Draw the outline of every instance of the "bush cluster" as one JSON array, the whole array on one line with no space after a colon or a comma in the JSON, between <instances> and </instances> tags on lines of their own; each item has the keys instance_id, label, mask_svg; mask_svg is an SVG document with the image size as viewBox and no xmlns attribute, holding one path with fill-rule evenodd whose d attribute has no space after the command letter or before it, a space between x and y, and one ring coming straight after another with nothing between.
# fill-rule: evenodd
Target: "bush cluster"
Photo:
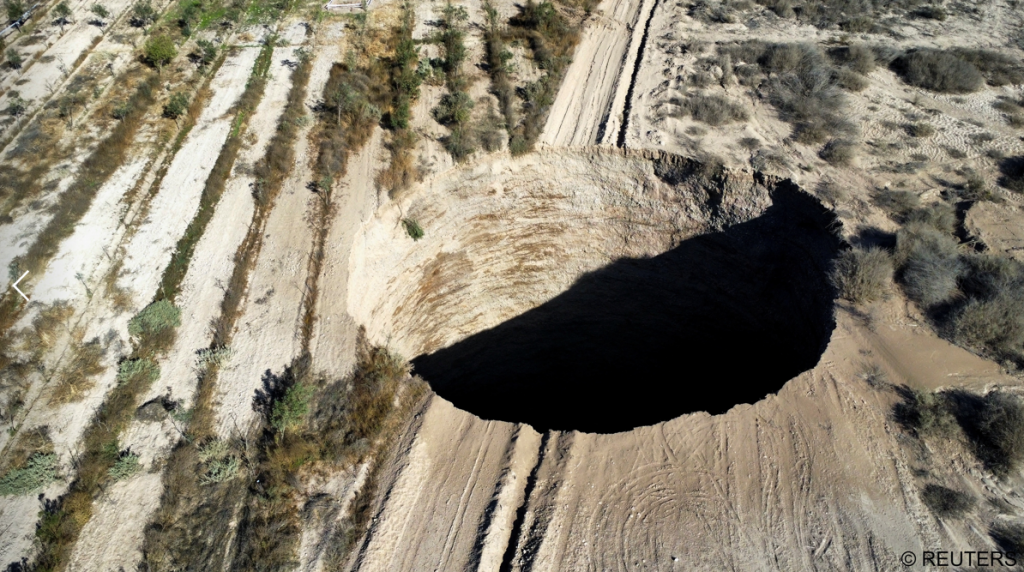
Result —
<instances>
[{"instance_id":1,"label":"bush cluster","mask_svg":"<svg viewBox=\"0 0 1024 572\"><path fill-rule=\"evenodd\" d=\"M0 496L15 496L27 494L40 489L59 479L56 453L40 453L30 457L24 465L10 470L0 478Z\"/></svg>"},{"instance_id":2,"label":"bush cluster","mask_svg":"<svg viewBox=\"0 0 1024 572\"><path fill-rule=\"evenodd\" d=\"M893 267L891 257L887 251L879 248L852 248L843 252L837 257L831 276L831 281L843 298L858 304L884 299L888 297L892 287Z\"/></svg>"},{"instance_id":3,"label":"bush cluster","mask_svg":"<svg viewBox=\"0 0 1024 572\"><path fill-rule=\"evenodd\" d=\"M678 106L679 111L672 115L679 117L690 115L695 120L713 126L717 126L747 120L749 116L745 108L723 96L715 95L696 94L688 96L685 100L674 99L669 102Z\"/></svg>"},{"instance_id":4,"label":"bush cluster","mask_svg":"<svg viewBox=\"0 0 1024 572\"><path fill-rule=\"evenodd\" d=\"M973 497L965 493L936 484L927 484L920 494L922 501L937 515L944 518L961 518L976 505Z\"/></svg>"}]
</instances>

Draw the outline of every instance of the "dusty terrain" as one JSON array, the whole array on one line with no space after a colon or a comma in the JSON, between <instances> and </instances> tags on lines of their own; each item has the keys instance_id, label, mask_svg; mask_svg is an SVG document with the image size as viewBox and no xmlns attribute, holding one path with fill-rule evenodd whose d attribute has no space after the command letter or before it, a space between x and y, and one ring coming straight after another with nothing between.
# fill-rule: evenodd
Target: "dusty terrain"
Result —
<instances>
[{"instance_id":1,"label":"dusty terrain","mask_svg":"<svg viewBox=\"0 0 1024 572\"><path fill-rule=\"evenodd\" d=\"M109 2L101 22L87 3L72 2L65 22L49 3L3 46L25 60L0 69L0 371L0 564L10 570L905 570L903 552L1006 550L1006 530L1024 530L1024 473L992 471L966 427L930 433L901 417L901 406L936 395L1024 395L1020 362L958 341L902 282L868 304L842 299L829 277L838 255L853 246L899 250L897 234L911 223L878 198L891 191L916 205L948 205L958 255L1024 260L1024 200L1011 184L1024 150L1022 16L1015 3L944 3L941 18L912 2L885 8L780 3L632 0L549 4L562 25L530 23L519 3L467 1L374 2L370 8L326 14L317 3L217 2L152 2L153 20L139 22L139 3ZM985 47L1007 57L1007 77L951 94L912 85L897 70L904 51ZM970 500L969 509L940 513L924 493L938 484ZM802 85L797 111L779 95L810 63L829 70ZM140 317L163 302L178 312L160 336L149 333ZM787 65L765 46L798 40L819 50ZM165 64L146 56L148 40L164 33L177 49ZM873 64L854 73L838 58L866 45ZM390 185L382 175L405 160L406 185ZM466 99L465 118L446 119L442 108ZM7 289L27 269L26 302ZM723 104L723 116L700 115L699 101ZM411 65L400 60L403 37L417 50ZM457 154L460 133L476 141L464 156ZM177 94L186 94L187 110L168 111ZM533 149L512 148L525 132ZM544 54L568 44L564 60ZM969 296L962 283L948 305Z\"/></svg>"}]
</instances>

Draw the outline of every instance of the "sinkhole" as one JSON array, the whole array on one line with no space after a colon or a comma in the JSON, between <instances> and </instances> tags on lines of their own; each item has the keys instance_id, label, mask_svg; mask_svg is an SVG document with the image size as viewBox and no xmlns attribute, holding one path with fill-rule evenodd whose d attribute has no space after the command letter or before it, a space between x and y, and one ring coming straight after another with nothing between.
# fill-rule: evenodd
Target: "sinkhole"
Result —
<instances>
[{"instance_id":1,"label":"sinkhole","mask_svg":"<svg viewBox=\"0 0 1024 572\"><path fill-rule=\"evenodd\" d=\"M481 418L526 423L536 428L611 433L662 422L690 412L724 413L736 404L754 403L779 390L789 380L816 365L833 331L834 294L827 273L840 244L834 233L835 217L816 200L791 183L753 174L708 173L699 163L675 156L606 155L572 157L580 163L568 177L552 178L543 161L496 170L453 197L436 188L414 200L428 234L422 243L406 244L407 254L392 255L393 266L375 279L382 292L361 291L354 296L379 337L386 336L411 356L414 369L440 397ZM565 187L574 174L583 179ZM440 207L430 197L445 196Z\"/></svg>"}]
</instances>

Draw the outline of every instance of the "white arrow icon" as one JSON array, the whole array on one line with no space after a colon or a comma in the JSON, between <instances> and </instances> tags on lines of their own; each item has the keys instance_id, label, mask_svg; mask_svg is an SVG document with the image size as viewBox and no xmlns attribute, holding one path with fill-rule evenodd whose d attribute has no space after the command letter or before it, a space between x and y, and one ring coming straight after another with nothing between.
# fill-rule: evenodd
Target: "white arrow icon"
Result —
<instances>
[{"instance_id":1,"label":"white arrow icon","mask_svg":"<svg viewBox=\"0 0 1024 572\"><path fill-rule=\"evenodd\" d=\"M29 272L30 271L26 271L12 286L26 301L30 301L28 297L19 289L18 290L17 285Z\"/></svg>"}]
</instances>

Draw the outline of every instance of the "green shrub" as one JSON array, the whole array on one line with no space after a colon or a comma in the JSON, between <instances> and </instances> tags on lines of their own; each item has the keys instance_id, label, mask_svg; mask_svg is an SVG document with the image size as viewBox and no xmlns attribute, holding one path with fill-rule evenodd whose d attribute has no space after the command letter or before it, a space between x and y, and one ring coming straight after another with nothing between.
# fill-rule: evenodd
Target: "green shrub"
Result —
<instances>
[{"instance_id":1,"label":"green shrub","mask_svg":"<svg viewBox=\"0 0 1024 572\"><path fill-rule=\"evenodd\" d=\"M469 120L474 103L468 93L460 91L447 93L442 97L437 107L434 108L432 112L436 120L443 125L452 125L463 124Z\"/></svg>"},{"instance_id":2,"label":"green shrub","mask_svg":"<svg viewBox=\"0 0 1024 572\"><path fill-rule=\"evenodd\" d=\"M138 358L125 360L120 363L116 380L119 384L138 381L146 383L150 383L159 378L160 369L158 364L146 358Z\"/></svg>"},{"instance_id":3,"label":"green shrub","mask_svg":"<svg viewBox=\"0 0 1024 572\"><path fill-rule=\"evenodd\" d=\"M7 109L5 110L7 114L13 117L18 117L24 114L27 109L27 102L17 94L15 94L10 97Z\"/></svg>"},{"instance_id":4,"label":"green shrub","mask_svg":"<svg viewBox=\"0 0 1024 572\"><path fill-rule=\"evenodd\" d=\"M211 366L219 366L232 357L234 353L232 349L228 347L217 347L199 350L197 357L197 364L199 368L207 368Z\"/></svg>"},{"instance_id":5,"label":"green shrub","mask_svg":"<svg viewBox=\"0 0 1024 572\"><path fill-rule=\"evenodd\" d=\"M957 292L958 280L965 267L960 259L956 241L949 235L922 224L911 224L906 226L897 233L896 259L900 270L899 277L904 290L910 298L926 309L950 301Z\"/></svg>"},{"instance_id":6,"label":"green shrub","mask_svg":"<svg viewBox=\"0 0 1024 572\"><path fill-rule=\"evenodd\" d=\"M128 116L132 110L132 106L130 100L126 100L119 103L114 106L111 112L112 117L116 119L121 120Z\"/></svg>"},{"instance_id":7,"label":"green shrub","mask_svg":"<svg viewBox=\"0 0 1024 572\"><path fill-rule=\"evenodd\" d=\"M67 24L72 13L72 11L67 1L65 0L54 7L51 13L55 18L55 19L62 27Z\"/></svg>"},{"instance_id":8,"label":"green shrub","mask_svg":"<svg viewBox=\"0 0 1024 572\"><path fill-rule=\"evenodd\" d=\"M419 240L424 236L424 232L418 222L412 219L404 218L402 223L408 235L414 240Z\"/></svg>"},{"instance_id":9,"label":"green shrub","mask_svg":"<svg viewBox=\"0 0 1024 572\"><path fill-rule=\"evenodd\" d=\"M105 19L109 18L110 14L109 10L104 6L98 3L91 6L90 11L100 19Z\"/></svg>"},{"instance_id":10,"label":"green shrub","mask_svg":"<svg viewBox=\"0 0 1024 572\"><path fill-rule=\"evenodd\" d=\"M24 466L9 470L0 480L0 496L14 496L27 494L42 488L59 479L56 453L44 453L31 456Z\"/></svg>"},{"instance_id":11,"label":"green shrub","mask_svg":"<svg viewBox=\"0 0 1024 572\"><path fill-rule=\"evenodd\" d=\"M196 42L198 50L194 55L195 60L202 66L207 66L213 63L216 60L218 49L210 40L201 39Z\"/></svg>"},{"instance_id":12,"label":"green shrub","mask_svg":"<svg viewBox=\"0 0 1024 572\"><path fill-rule=\"evenodd\" d=\"M180 310L167 300L161 300L146 307L129 321L129 331L130 335L137 337L161 334L169 329L174 329L181 325L180 316Z\"/></svg>"},{"instance_id":13,"label":"green shrub","mask_svg":"<svg viewBox=\"0 0 1024 572\"><path fill-rule=\"evenodd\" d=\"M201 447L199 453L199 461L205 465L205 472L200 479L202 484L222 483L235 477L240 467L240 459L233 453L229 444L221 440L213 440Z\"/></svg>"},{"instance_id":14,"label":"green shrub","mask_svg":"<svg viewBox=\"0 0 1024 572\"><path fill-rule=\"evenodd\" d=\"M24 59L17 50L13 48L9 48L6 52L6 61L9 67L13 69L20 69L24 63Z\"/></svg>"},{"instance_id":15,"label":"green shrub","mask_svg":"<svg viewBox=\"0 0 1024 572\"><path fill-rule=\"evenodd\" d=\"M975 65L948 51L926 48L922 48L910 52L894 60L892 68L907 84L942 93L967 93L977 91L985 83L981 73Z\"/></svg>"},{"instance_id":16,"label":"green shrub","mask_svg":"<svg viewBox=\"0 0 1024 572\"><path fill-rule=\"evenodd\" d=\"M3 0L8 21L18 20L27 10L27 6L23 0Z\"/></svg>"},{"instance_id":17,"label":"green shrub","mask_svg":"<svg viewBox=\"0 0 1024 572\"><path fill-rule=\"evenodd\" d=\"M130 452L125 452L119 456L113 465L108 470L108 475L115 481L120 481L129 478L139 472L141 468L138 455Z\"/></svg>"},{"instance_id":18,"label":"green shrub","mask_svg":"<svg viewBox=\"0 0 1024 572\"><path fill-rule=\"evenodd\" d=\"M982 350L999 359L1024 363L1024 265L1014 260L985 255L974 255L967 258L967 270L961 280L961 287L968 300L950 313L946 326L946 334L958 344L978 350Z\"/></svg>"},{"instance_id":19,"label":"green shrub","mask_svg":"<svg viewBox=\"0 0 1024 572\"><path fill-rule=\"evenodd\" d=\"M171 96L168 102L164 107L163 114L166 117L172 119L176 119L188 111L189 100L187 95L183 92L178 92Z\"/></svg>"},{"instance_id":20,"label":"green shrub","mask_svg":"<svg viewBox=\"0 0 1024 572\"><path fill-rule=\"evenodd\" d=\"M921 499L937 516L945 518L961 518L976 505L974 498L967 494L959 491L935 484L927 484L920 494Z\"/></svg>"},{"instance_id":21,"label":"green shrub","mask_svg":"<svg viewBox=\"0 0 1024 572\"><path fill-rule=\"evenodd\" d=\"M166 34L151 37L146 43L144 47L144 55L148 62L160 69L174 58L177 54L177 50L173 40Z\"/></svg>"},{"instance_id":22,"label":"green shrub","mask_svg":"<svg viewBox=\"0 0 1024 572\"><path fill-rule=\"evenodd\" d=\"M282 398L273 404L270 419L270 425L278 435L282 435L302 422L308 410L310 399L313 392L311 388L300 382L289 387Z\"/></svg>"},{"instance_id":23,"label":"green shrub","mask_svg":"<svg viewBox=\"0 0 1024 572\"><path fill-rule=\"evenodd\" d=\"M893 270L891 257L886 251L878 248L852 248L843 252L837 257L831 276L831 281L843 298L855 303L864 303L887 298L891 290Z\"/></svg>"}]
</instances>

